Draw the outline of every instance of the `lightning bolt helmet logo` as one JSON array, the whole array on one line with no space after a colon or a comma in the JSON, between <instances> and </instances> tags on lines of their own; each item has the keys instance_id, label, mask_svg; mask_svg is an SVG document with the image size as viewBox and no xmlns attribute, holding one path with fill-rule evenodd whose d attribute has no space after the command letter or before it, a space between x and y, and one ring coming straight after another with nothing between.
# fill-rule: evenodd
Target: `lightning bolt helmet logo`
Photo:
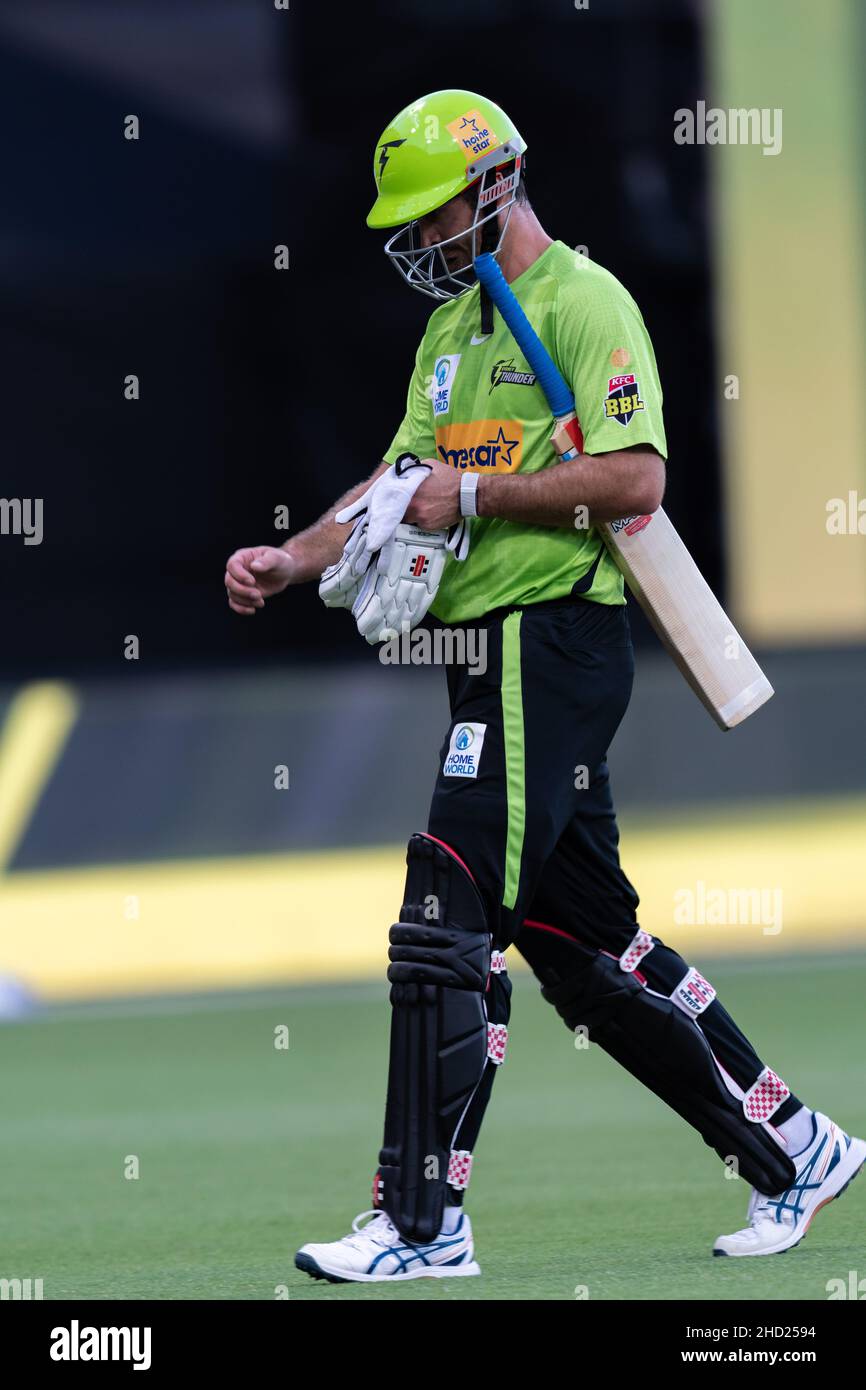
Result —
<instances>
[{"instance_id":1,"label":"lightning bolt helmet logo","mask_svg":"<svg viewBox=\"0 0 866 1390\"><path fill-rule=\"evenodd\" d=\"M405 143L405 137L383 143L380 147L379 152L379 160L378 181L381 185L381 180L386 166L390 157L389 151L402 145Z\"/></svg>"}]
</instances>

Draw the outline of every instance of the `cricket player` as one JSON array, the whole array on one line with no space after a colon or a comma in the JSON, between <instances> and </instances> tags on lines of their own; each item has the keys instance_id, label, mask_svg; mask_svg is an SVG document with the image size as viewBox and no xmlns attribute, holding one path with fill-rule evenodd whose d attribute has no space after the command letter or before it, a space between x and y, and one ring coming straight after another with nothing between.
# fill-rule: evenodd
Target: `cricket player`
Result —
<instances>
[{"instance_id":1,"label":"cricket player","mask_svg":"<svg viewBox=\"0 0 866 1390\"><path fill-rule=\"evenodd\" d=\"M416 355L404 419L377 470L310 528L284 543L235 551L224 575L230 608L247 617L289 585L341 573L372 486L398 492L415 469L424 469L402 516L419 545L470 518L471 546L462 563L447 555L430 611L442 625L479 629L487 643L486 671L447 667L450 708L426 829L409 836L404 904L390 934L391 1038L383 1143L374 1184L374 1204L341 1239L302 1246L295 1263L312 1276L340 1283L479 1274L465 1202L474 1149L505 1045L511 1000L504 952L514 945L535 973L544 996L571 1030L579 1029L680 1115L752 1188L744 1229L717 1238L714 1255L767 1256L798 1245L817 1210L842 1192L866 1159L866 1144L799 1099L755 1050L699 971L638 923L638 896L622 870L606 755L631 697L633 658L622 580L593 523L656 511L664 491L666 448L662 400L653 348L637 305L609 271L545 233L526 195L523 138L501 107L474 92L449 89L424 97L398 113L373 152L376 197L367 225L394 230L384 250L410 286L439 301ZM549 443L551 417L542 389L472 274L473 259L490 251L574 394L584 443L578 458L559 462Z\"/></svg>"}]
</instances>

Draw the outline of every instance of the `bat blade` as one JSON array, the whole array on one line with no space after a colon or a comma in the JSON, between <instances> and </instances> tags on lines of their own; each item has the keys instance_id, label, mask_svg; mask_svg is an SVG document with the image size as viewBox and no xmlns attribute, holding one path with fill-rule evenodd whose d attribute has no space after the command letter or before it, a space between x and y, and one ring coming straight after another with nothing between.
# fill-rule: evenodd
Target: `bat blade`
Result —
<instances>
[{"instance_id":1,"label":"bat blade","mask_svg":"<svg viewBox=\"0 0 866 1390\"><path fill-rule=\"evenodd\" d=\"M774 689L713 593L664 510L660 508L649 516L601 525L602 536L629 587L662 642L692 688L723 731L741 723L772 697Z\"/></svg>"},{"instance_id":2,"label":"bat blade","mask_svg":"<svg viewBox=\"0 0 866 1390\"><path fill-rule=\"evenodd\" d=\"M631 591L661 641L687 681L722 730L728 730L742 722L771 698L775 691L711 589L663 508L651 514L598 524L598 530ZM561 457L575 456L582 440L575 414L571 411L557 420L550 440Z\"/></svg>"}]
</instances>

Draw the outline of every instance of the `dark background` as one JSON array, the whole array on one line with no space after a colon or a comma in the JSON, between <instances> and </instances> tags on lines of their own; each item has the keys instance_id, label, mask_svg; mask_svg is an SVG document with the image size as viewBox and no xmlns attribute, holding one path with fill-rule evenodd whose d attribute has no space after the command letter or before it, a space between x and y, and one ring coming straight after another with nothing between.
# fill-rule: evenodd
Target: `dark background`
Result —
<instances>
[{"instance_id":1,"label":"dark background","mask_svg":"<svg viewBox=\"0 0 866 1390\"><path fill-rule=\"evenodd\" d=\"M153 669L369 655L348 625L326 625L314 585L292 592L249 621L228 613L221 584L226 556L237 547L286 539L272 529L275 506L289 506L293 531L309 524L347 487L374 469L401 419L413 354L434 303L400 284L364 219L374 196L372 155L379 133L398 110L427 91L452 85L481 91L504 106L528 142L527 187L545 229L613 270L638 300L654 342L665 396L670 459L666 506L712 585L723 595L710 297L711 259L703 146L677 147L671 137L674 109L693 105L705 89L698 13L686 0L648 4L596 0L583 12L566 3L373 3L339 8L293 0L289 14L262 3L123 2L77 4L73 23L57 0L34 0L32 7L0 4L0 118L7 133L0 258L4 409L0 497L43 497L45 538L39 547L5 536L0 544L1 668L16 676L119 671L127 633L141 638L141 663ZM140 376L141 400L124 400L126 374ZM290 247L290 270L273 269L276 243ZM140 117L140 140L124 140L124 116ZM643 637L642 617L632 604L634 630Z\"/></svg>"}]
</instances>

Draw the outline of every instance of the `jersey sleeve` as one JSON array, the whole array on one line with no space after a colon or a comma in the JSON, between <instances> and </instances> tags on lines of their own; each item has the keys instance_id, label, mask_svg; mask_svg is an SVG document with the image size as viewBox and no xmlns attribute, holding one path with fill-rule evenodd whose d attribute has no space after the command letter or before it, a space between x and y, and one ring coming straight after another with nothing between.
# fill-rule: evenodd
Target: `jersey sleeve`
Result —
<instances>
[{"instance_id":1,"label":"jersey sleeve","mask_svg":"<svg viewBox=\"0 0 866 1390\"><path fill-rule=\"evenodd\" d=\"M636 303L615 277L588 267L561 296L556 315L556 350L560 368L572 388L584 441L584 451L590 454L609 452L639 444L652 445L664 459L668 456L662 411L662 393L652 344Z\"/></svg>"},{"instance_id":2,"label":"jersey sleeve","mask_svg":"<svg viewBox=\"0 0 866 1390\"><path fill-rule=\"evenodd\" d=\"M409 451L415 453L420 458L437 456L432 401L423 368L423 350L424 344L423 339L416 353L415 366L410 381L404 418L391 444L382 457L389 464L393 464L400 454Z\"/></svg>"}]
</instances>

